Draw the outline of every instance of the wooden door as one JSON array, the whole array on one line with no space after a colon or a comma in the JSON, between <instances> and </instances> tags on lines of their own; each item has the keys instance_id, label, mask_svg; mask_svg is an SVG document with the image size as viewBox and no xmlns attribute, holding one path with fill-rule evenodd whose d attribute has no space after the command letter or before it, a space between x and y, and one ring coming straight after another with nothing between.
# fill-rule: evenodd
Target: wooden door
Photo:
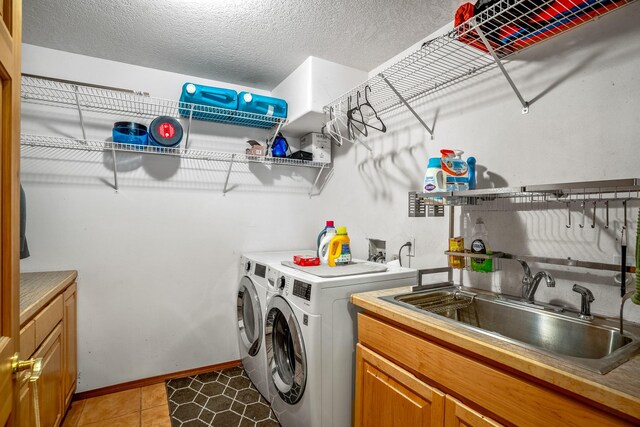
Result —
<instances>
[{"instance_id":1,"label":"wooden door","mask_svg":"<svg viewBox=\"0 0 640 427\"><path fill-rule=\"evenodd\" d=\"M451 396L447 395L446 397L445 410L445 427L497 427L502 425L470 408Z\"/></svg>"},{"instance_id":2,"label":"wooden door","mask_svg":"<svg viewBox=\"0 0 640 427\"><path fill-rule=\"evenodd\" d=\"M62 335L63 327L60 323L49 336L34 355L35 358L42 358L42 369L40 377L37 382L38 392L40 423L41 427L51 427L58 426L62 420L64 399L62 385L62 373L63 369L62 350ZM21 420L20 424L25 425Z\"/></svg>"},{"instance_id":3,"label":"wooden door","mask_svg":"<svg viewBox=\"0 0 640 427\"><path fill-rule=\"evenodd\" d=\"M0 426L17 426L18 388L18 379L13 377L11 370L11 358L19 349L19 187L20 79L21 16L21 0L3 0L0 4L0 141L0 322Z\"/></svg>"},{"instance_id":4,"label":"wooden door","mask_svg":"<svg viewBox=\"0 0 640 427\"><path fill-rule=\"evenodd\" d=\"M444 420L444 407L445 395L437 389L431 387L419 380L412 374L358 343L356 351L356 389L354 415L354 426L376 427L435 426L442 427Z\"/></svg>"}]
</instances>

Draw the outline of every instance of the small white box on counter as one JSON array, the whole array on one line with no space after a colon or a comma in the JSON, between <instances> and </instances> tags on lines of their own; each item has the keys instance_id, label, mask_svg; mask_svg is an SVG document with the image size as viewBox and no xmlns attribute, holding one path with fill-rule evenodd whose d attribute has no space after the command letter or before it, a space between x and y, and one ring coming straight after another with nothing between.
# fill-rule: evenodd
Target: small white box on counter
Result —
<instances>
[{"instance_id":1,"label":"small white box on counter","mask_svg":"<svg viewBox=\"0 0 640 427\"><path fill-rule=\"evenodd\" d=\"M331 142L330 138L320 133L308 133L300 139L300 149L312 153L313 159L314 162L331 163Z\"/></svg>"}]
</instances>

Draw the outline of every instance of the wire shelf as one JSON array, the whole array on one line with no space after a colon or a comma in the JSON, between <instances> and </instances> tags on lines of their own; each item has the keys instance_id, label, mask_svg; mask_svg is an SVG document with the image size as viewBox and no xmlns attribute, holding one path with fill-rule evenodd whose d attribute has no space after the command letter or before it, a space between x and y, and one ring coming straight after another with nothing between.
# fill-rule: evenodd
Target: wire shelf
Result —
<instances>
[{"instance_id":1,"label":"wire shelf","mask_svg":"<svg viewBox=\"0 0 640 427\"><path fill-rule=\"evenodd\" d=\"M560 11L557 0L503 0L445 34L424 43L421 48L341 96L323 108L327 114L331 109L337 117L346 117L350 101L355 106L358 94L362 97L367 86L371 89L368 100L379 114L385 114L405 105L400 96L409 104L499 66L482 41L477 30L481 30L498 58L504 61L517 52L565 31L593 20L621 6L632 3L637 0L567 0L562 2L566 7ZM516 27L520 32L513 34Z\"/></svg>"},{"instance_id":2,"label":"wire shelf","mask_svg":"<svg viewBox=\"0 0 640 427\"><path fill-rule=\"evenodd\" d=\"M316 168L324 168L330 165L324 163L285 158L252 156L244 154L179 148L172 148L143 145L128 144L91 140L75 139L71 138L21 134L21 145L26 146L99 152L110 151L173 156L188 159L210 161L244 163L257 163L290 166L300 166Z\"/></svg>"},{"instance_id":3,"label":"wire shelf","mask_svg":"<svg viewBox=\"0 0 640 427\"><path fill-rule=\"evenodd\" d=\"M534 185L520 187L500 188L477 190L423 193L415 192L409 192L409 217L425 217L425 206L468 206L500 211L505 210L522 210L543 208L547 205L574 203L584 204L602 202L640 200L640 178L635 178L623 179L577 182L556 184Z\"/></svg>"},{"instance_id":4,"label":"wire shelf","mask_svg":"<svg viewBox=\"0 0 640 427\"><path fill-rule=\"evenodd\" d=\"M182 117L214 122L266 129L286 125L288 119L282 118L177 101L151 97L144 93L89 85L85 85L54 79L22 75L21 97L24 102L66 108L124 116L137 117L152 119L158 116L170 116L176 118Z\"/></svg>"}]
</instances>

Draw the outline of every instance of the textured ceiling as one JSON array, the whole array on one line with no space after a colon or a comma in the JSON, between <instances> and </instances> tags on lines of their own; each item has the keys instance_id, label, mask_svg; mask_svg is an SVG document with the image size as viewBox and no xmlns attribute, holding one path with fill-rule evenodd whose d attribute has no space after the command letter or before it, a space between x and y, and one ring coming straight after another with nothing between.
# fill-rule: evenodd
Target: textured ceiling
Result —
<instances>
[{"instance_id":1,"label":"textured ceiling","mask_svg":"<svg viewBox=\"0 0 640 427\"><path fill-rule=\"evenodd\" d=\"M457 6L462 0L409 0L405 1L365 0L136 0L57 0L53 1L23 0L23 42L30 44L122 62L270 90L280 82L310 55L356 68L368 71L402 51L452 20Z\"/></svg>"}]
</instances>

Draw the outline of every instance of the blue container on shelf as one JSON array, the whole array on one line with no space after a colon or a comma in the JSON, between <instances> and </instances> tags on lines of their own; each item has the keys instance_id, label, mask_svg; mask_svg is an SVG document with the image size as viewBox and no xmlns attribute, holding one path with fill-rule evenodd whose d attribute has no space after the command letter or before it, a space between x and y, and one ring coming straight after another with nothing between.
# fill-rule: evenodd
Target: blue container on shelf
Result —
<instances>
[{"instance_id":1,"label":"blue container on shelf","mask_svg":"<svg viewBox=\"0 0 640 427\"><path fill-rule=\"evenodd\" d=\"M234 90L201 85L187 82L183 85L180 100L179 112L181 116L186 117L190 116L192 104L193 104L193 119L221 122L227 122L231 121L231 115L227 112L222 112L217 109L221 108L231 110L237 110L238 106L238 94Z\"/></svg>"},{"instance_id":2,"label":"blue container on shelf","mask_svg":"<svg viewBox=\"0 0 640 427\"><path fill-rule=\"evenodd\" d=\"M139 145L147 145L148 135L147 127L139 123L131 122L115 122L112 131L112 138L113 142L117 143Z\"/></svg>"},{"instance_id":3,"label":"blue container on shelf","mask_svg":"<svg viewBox=\"0 0 640 427\"><path fill-rule=\"evenodd\" d=\"M240 92L238 95L238 111L268 116L263 120L244 117L239 115L234 119L234 123L247 126L265 128L270 128L274 125L274 121L269 117L278 118L286 118L288 106L286 101L282 99L249 93L250 92Z\"/></svg>"}]
</instances>

